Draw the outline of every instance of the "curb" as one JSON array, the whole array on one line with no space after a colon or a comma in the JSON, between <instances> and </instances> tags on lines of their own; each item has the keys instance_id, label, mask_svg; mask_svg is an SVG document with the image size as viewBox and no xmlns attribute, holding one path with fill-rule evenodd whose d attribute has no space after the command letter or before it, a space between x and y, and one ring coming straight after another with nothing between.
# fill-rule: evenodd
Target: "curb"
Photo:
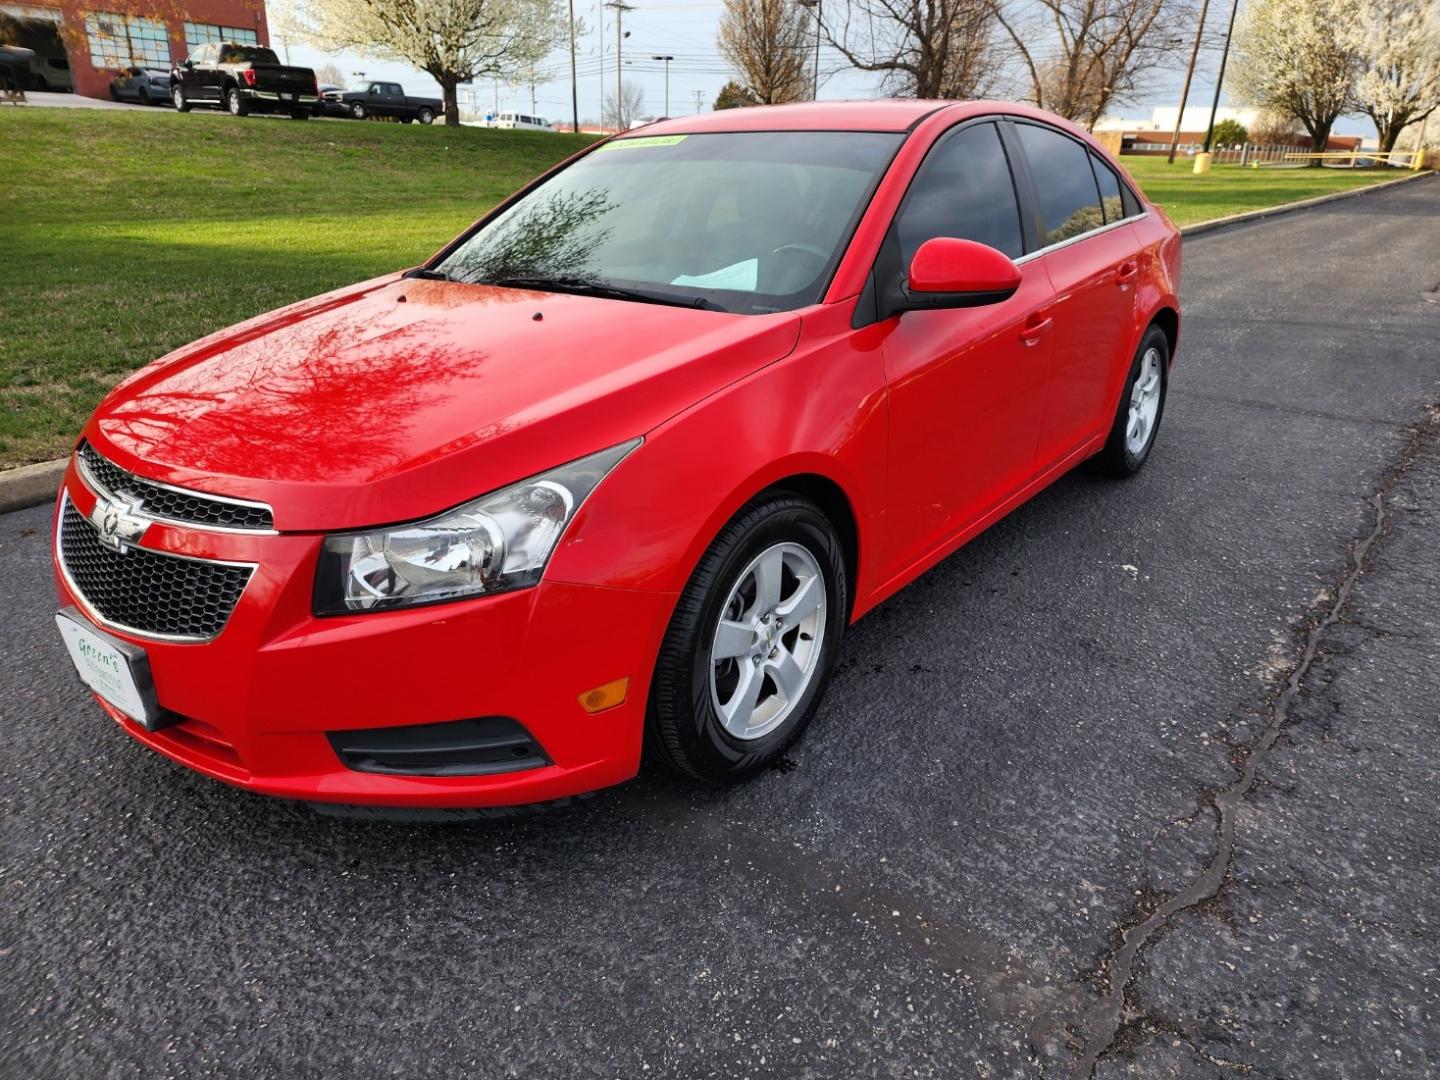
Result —
<instances>
[{"instance_id":1,"label":"curb","mask_svg":"<svg viewBox=\"0 0 1440 1080\"><path fill-rule=\"evenodd\" d=\"M1243 223L1279 215L1344 199L1359 197L1435 175L1432 170L1423 170L1396 179L1352 189L1330 193L1295 202L1240 213L1183 226L1179 231L1185 238Z\"/></svg>"},{"instance_id":2,"label":"curb","mask_svg":"<svg viewBox=\"0 0 1440 1080\"><path fill-rule=\"evenodd\" d=\"M0 471L0 513L6 513L52 501L58 492L69 458L62 458Z\"/></svg>"},{"instance_id":3,"label":"curb","mask_svg":"<svg viewBox=\"0 0 1440 1080\"><path fill-rule=\"evenodd\" d=\"M0 471L0 514L48 502L55 497L69 460L68 456L49 461ZM1411 175L1359 188L1324 195L1296 202L1241 213L1181 227L1179 231L1183 237L1190 237L1234 225L1279 215L1343 199L1354 198L1435 175L1434 171L1420 171Z\"/></svg>"}]
</instances>

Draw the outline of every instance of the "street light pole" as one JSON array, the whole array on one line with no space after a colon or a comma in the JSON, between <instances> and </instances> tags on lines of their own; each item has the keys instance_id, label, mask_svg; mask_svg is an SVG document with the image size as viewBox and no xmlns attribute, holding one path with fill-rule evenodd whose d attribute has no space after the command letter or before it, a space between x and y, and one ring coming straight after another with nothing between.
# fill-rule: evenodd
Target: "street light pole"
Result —
<instances>
[{"instance_id":1,"label":"street light pole","mask_svg":"<svg viewBox=\"0 0 1440 1080\"><path fill-rule=\"evenodd\" d=\"M815 19L815 48L812 99L818 101L818 93L821 41L822 11L822 0L798 0L799 5L812 9Z\"/></svg>"},{"instance_id":2,"label":"street light pole","mask_svg":"<svg viewBox=\"0 0 1440 1080\"><path fill-rule=\"evenodd\" d=\"M1215 119L1222 90L1225 71L1227 64L1239 0L1234 0L1225 40L1210 116L1203 148L1204 153L1210 152L1215 124ZM1326 148L1320 147L1321 152Z\"/></svg>"},{"instance_id":3,"label":"street light pole","mask_svg":"<svg viewBox=\"0 0 1440 1080\"><path fill-rule=\"evenodd\" d=\"M653 55L652 60L664 61L664 115L668 118L670 112L669 105L669 76L668 74L669 62L676 58L672 55L660 54L658 55Z\"/></svg>"}]
</instances>

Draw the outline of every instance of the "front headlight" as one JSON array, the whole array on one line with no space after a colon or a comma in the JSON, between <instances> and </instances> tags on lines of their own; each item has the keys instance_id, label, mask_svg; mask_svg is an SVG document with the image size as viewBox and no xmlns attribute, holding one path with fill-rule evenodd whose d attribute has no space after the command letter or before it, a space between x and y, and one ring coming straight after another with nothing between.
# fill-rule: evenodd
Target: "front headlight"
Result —
<instances>
[{"instance_id":1,"label":"front headlight","mask_svg":"<svg viewBox=\"0 0 1440 1080\"><path fill-rule=\"evenodd\" d=\"M478 498L431 519L367 532L330 535L325 539L318 565L313 609L318 616L419 605L523 588L537 583L557 542L585 499L616 464L642 441L636 439Z\"/></svg>"}]
</instances>

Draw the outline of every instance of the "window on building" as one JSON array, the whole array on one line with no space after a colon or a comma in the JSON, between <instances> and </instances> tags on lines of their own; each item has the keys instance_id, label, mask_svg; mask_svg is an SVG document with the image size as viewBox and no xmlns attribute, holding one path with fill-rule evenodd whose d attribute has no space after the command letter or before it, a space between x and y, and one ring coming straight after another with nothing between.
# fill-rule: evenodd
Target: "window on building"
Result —
<instances>
[{"instance_id":1,"label":"window on building","mask_svg":"<svg viewBox=\"0 0 1440 1080\"><path fill-rule=\"evenodd\" d=\"M257 33L253 28L248 29L197 23L186 21L184 26L187 50L192 51L199 45L224 41L253 45L259 45Z\"/></svg>"},{"instance_id":2,"label":"window on building","mask_svg":"<svg viewBox=\"0 0 1440 1080\"><path fill-rule=\"evenodd\" d=\"M93 13L86 16L86 29L89 42L91 64L97 68L120 68L132 63L169 69L172 62L166 27L163 22L138 17L107 13Z\"/></svg>"}]
</instances>

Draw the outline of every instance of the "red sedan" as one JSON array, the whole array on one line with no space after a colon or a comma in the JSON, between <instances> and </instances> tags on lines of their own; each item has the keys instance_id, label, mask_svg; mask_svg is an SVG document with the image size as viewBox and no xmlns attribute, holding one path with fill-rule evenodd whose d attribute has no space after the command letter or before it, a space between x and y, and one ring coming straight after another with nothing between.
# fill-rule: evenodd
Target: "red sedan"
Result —
<instances>
[{"instance_id":1,"label":"red sedan","mask_svg":"<svg viewBox=\"0 0 1440 1080\"><path fill-rule=\"evenodd\" d=\"M181 764L249 790L312 801L438 807L510 804L573 795L634 776L644 756L706 781L740 781L777 759L814 717L850 623L1087 458L1115 477L1136 473L1153 450L1179 331L1180 236L1088 134L1046 113L1013 104L891 101L757 108L664 122L591 147L508 199L420 268L355 285L246 322L177 350L118 385L86 425L59 498L54 532L60 629L83 680L128 734Z\"/></svg>"}]
</instances>

